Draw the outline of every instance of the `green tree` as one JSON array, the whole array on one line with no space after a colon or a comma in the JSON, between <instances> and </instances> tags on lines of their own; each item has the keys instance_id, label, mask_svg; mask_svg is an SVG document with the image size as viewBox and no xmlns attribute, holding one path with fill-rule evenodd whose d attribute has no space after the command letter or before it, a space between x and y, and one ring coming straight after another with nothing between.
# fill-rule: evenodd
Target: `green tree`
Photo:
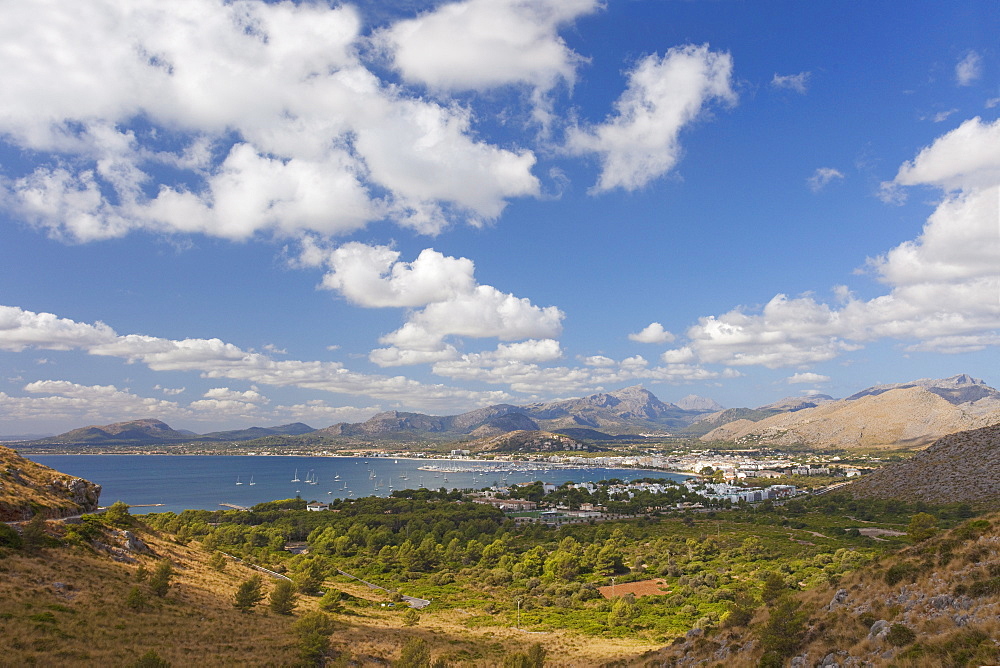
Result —
<instances>
[{"instance_id":1,"label":"green tree","mask_svg":"<svg viewBox=\"0 0 1000 668\"><path fill-rule=\"evenodd\" d=\"M625 626L632 622L637 616L638 612L634 603L634 598L630 595L616 598L608 615L608 624L613 627L620 626Z\"/></svg>"},{"instance_id":2,"label":"green tree","mask_svg":"<svg viewBox=\"0 0 1000 668\"><path fill-rule=\"evenodd\" d=\"M930 538L936 534L937 530L937 520L931 515L921 511L913 516L908 526L907 535L908 539L914 543L921 542Z\"/></svg>"},{"instance_id":3,"label":"green tree","mask_svg":"<svg viewBox=\"0 0 1000 668\"><path fill-rule=\"evenodd\" d=\"M527 651L523 652L514 652L505 656L503 662L503 668L543 668L546 655L546 651L541 644L536 642L529 647Z\"/></svg>"},{"instance_id":4,"label":"green tree","mask_svg":"<svg viewBox=\"0 0 1000 668\"><path fill-rule=\"evenodd\" d=\"M763 602L768 603L772 602L781 596L787 589L787 585L783 576L776 572L772 571L767 571L764 577L763 586L761 597Z\"/></svg>"},{"instance_id":5,"label":"green tree","mask_svg":"<svg viewBox=\"0 0 1000 668\"><path fill-rule=\"evenodd\" d=\"M805 623L808 615L799 608L799 603L789 596L784 596L771 608L768 620L759 635L764 654L761 660L761 665L782 665L785 658L792 656L802 643L805 633Z\"/></svg>"},{"instance_id":6,"label":"green tree","mask_svg":"<svg viewBox=\"0 0 1000 668\"><path fill-rule=\"evenodd\" d=\"M125 503L121 501L117 501L107 508L101 516L102 521L109 526L120 528L125 528L133 525L133 519L129 511L129 506Z\"/></svg>"},{"instance_id":7,"label":"green tree","mask_svg":"<svg viewBox=\"0 0 1000 668\"><path fill-rule=\"evenodd\" d=\"M0 547L8 547L16 549L22 547L23 543L21 535L13 528L7 524L0 522Z\"/></svg>"},{"instance_id":8,"label":"green tree","mask_svg":"<svg viewBox=\"0 0 1000 668\"><path fill-rule=\"evenodd\" d=\"M168 592L171 578L173 574L172 564L169 559L163 559L158 563L156 568L149 579L149 584L150 590L155 596L164 597Z\"/></svg>"},{"instance_id":9,"label":"green tree","mask_svg":"<svg viewBox=\"0 0 1000 668\"><path fill-rule=\"evenodd\" d=\"M296 605L295 594L296 596L295 586L291 581L282 579L277 584L271 592L269 598L269 606L271 611L277 614L290 615L293 611Z\"/></svg>"},{"instance_id":10,"label":"green tree","mask_svg":"<svg viewBox=\"0 0 1000 668\"><path fill-rule=\"evenodd\" d=\"M315 665L322 665L324 658L330 649L329 637L335 629L333 618L322 612L314 611L305 614L296 621L293 628L299 638L299 646L300 654L304 660Z\"/></svg>"},{"instance_id":11,"label":"green tree","mask_svg":"<svg viewBox=\"0 0 1000 668\"><path fill-rule=\"evenodd\" d=\"M216 571L223 572L227 565L227 560L225 556L222 552L214 551L208 561L208 565Z\"/></svg>"},{"instance_id":12,"label":"green tree","mask_svg":"<svg viewBox=\"0 0 1000 668\"><path fill-rule=\"evenodd\" d=\"M341 592L336 589L330 589L318 600L318 607L322 610L329 612L337 612L341 610Z\"/></svg>"},{"instance_id":13,"label":"green tree","mask_svg":"<svg viewBox=\"0 0 1000 668\"><path fill-rule=\"evenodd\" d=\"M44 517L41 513L36 513L28 522L23 525L21 533L22 542L24 547L29 550L35 550L47 546L50 542L46 529L46 521Z\"/></svg>"},{"instance_id":14,"label":"green tree","mask_svg":"<svg viewBox=\"0 0 1000 668\"><path fill-rule=\"evenodd\" d=\"M403 615L403 624L406 626L413 626L417 625L420 619L420 614L416 609L412 608L408 608Z\"/></svg>"},{"instance_id":15,"label":"green tree","mask_svg":"<svg viewBox=\"0 0 1000 668\"><path fill-rule=\"evenodd\" d=\"M241 583L234 596L234 607L245 613L250 612L264 598L262 577L258 574L254 574Z\"/></svg>"},{"instance_id":16,"label":"green tree","mask_svg":"<svg viewBox=\"0 0 1000 668\"><path fill-rule=\"evenodd\" d=\"M138 586L133 586L129 591L126 598L126 606L134 610L141 610L145 608L147 604L147 600L146 596Z\"/></svg>"},{"instance_id":17,"label":"green tree","mask_svg":"<svg viewBox=\"0 0 1000 668\"><path fill-rule=\"evenodd\" d=\"M299 592L308 595L312 595L317 593L325 580L325 571L321 562L317 559L312 559L305 562L301 569L293 576L293 580Z\"/></svg>"},{"instance_id":18,"label":"green tree","mask_svg":"<svg viewBox=\"0 0 1000 668\"><path fill-rule=\"evenodd\" d=\"M393 664L393 668L430 668L431 664L431 659L429 647L425 641L419 638L410 638L402 648L400 659Z\"/></svg>"}]
</instances>

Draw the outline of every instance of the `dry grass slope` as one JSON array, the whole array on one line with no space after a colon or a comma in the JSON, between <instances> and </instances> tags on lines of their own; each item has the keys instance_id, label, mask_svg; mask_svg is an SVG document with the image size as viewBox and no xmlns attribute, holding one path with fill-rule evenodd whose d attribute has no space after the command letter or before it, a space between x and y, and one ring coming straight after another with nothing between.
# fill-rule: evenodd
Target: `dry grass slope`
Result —
<instances>
[{"instance_id":1,"label":"dry grass slope","mask_svg":"<svg viewBox=\"0 0 1000 668\"><path fill-rule=\"evenodd\" d=\"M983 428L951 434L943 437L908 461L883 468L861 479L842 490L858 498L893 498L931 503L952 502L965 502L980 506L1000 507L1000 423Z\"/></svg>"},{"instance_id":2,"label":"dry grass slope","mask_svg":"<svg viewBox=\"0 0 1000 668\"><path fill-rule=\"evenodd\" d=\"M0 666L130 666L150 649L175 666L200 666L293 665L296 660L296 639L291 630L292 619L260 613L242 614L232 607L233 593L250 571L234 564L221 573L206 566L207 553L143 533L142 538L156 554L136 558L151 572L160 558L170 559L175 574L165 598L148 595L145 607L133 610L125 602L133 586L145 587L136 578L138 564L122 563L84 547L43 548L35 553L0 549L0 637L5 647ZM63 529L50 523L50 532Z\"/></svg>"}]
</instances>

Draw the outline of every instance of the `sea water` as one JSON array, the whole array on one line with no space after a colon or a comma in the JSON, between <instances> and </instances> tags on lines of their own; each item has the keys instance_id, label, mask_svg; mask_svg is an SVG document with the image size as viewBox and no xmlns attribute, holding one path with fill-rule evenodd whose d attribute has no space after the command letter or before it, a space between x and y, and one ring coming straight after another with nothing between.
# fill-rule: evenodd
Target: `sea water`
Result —
<instances>
[{"instance_id":1,"label":"sea water","mask_svg":"<svg viewBox=\"0 0 1000 668\"><path fill-rule=\"evenodd\" d=\"M660 471L636 469L552 467L546 464L379 457L160 455L26 455L29 459L67 474L83 478L102 485L101 506L120 500L134 507L132 513L180 511L187 509L219 510L227 504L244 507L267 501L299 497L309 501L327 502L339 498L359 498L367 496L389 496L394 490L425 488L436 489L477 489L539 480L559 484L566 482L593 482L614 478L626 481L647 477L683 480L688 476Z\"/></svg>"}]
</instances>

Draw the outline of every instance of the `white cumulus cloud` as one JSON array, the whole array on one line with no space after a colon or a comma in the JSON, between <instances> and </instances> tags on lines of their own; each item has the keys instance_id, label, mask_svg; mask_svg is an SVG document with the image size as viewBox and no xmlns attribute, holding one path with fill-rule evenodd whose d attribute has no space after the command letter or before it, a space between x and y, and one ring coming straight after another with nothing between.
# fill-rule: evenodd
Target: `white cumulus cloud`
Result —
<instances>
[{"instance_id":1,"label":"white cumulus cloud","mask_svg":"<svg viewBox=\"0 0 1000 668\"><path fill-rule=\"evenodd\" d=\"M196 233L241 240L257 235L344 234L386 217L423 233L436 233L455 220L477 224L497 217L511 198L538 195L540 185L531 172L536 157L526 149L498 147L475 138L469 109L447 101L440 103L412 95L379 79L359 58L364 41L358 11L349 5L331 7L325 3L201 0L185 2L82 0L70 3L49 2L5 5L0 23L0 71L4 72L4 94L0 99L0 132L15 149L36 152L40 163L31 173L9 176L0 185L3 206L52 235L81 242L122 236L137 228L163 233ZM175 180L162 175L161 164L181 171ZM563 22L555 19L546 32L555 44L554 26Z\"/></svg>"},{"instance_id":2,"label":"white cumulus cloud","mask_svg":"<svg viewBox=\"0 0 1000 668\"><path fill-rule=\"evenodd\" d=\"M661 323L657 322L652 322L642 330L636 333L629 334L628 338L633 341L644 343L659 344L672 342L675 338L673 334L665 329Z\"/></svg>"},{"instance_id":3,"label":"white cumulus cloud","mask_svg":"<svg viewBox=\"0 0 1000 668\"><path fill-rule=\"evenodd\" d=\"M738 99L732 87L733 60L728 53L713 52L706 46L688 45L671 49L662 57L655 54L644 57L629 73L626 90L615 104L615 113L603 123L589 127L571 128L567 138L567 150L574 154L596 154L601 161L601 174L592 191L601 192L619 188L630 191L638 189L671 170L680 158L681 150L679 139L680 131L699 116L710 101L717 101L732 104Z\"/></svg>"},{"instance_id":4,"label":"white cumulus cloud","mask_svg":"<svg viewBox=\"0 0 1000 668\"><path fill-rule=\"evenodd\" d=\"M867 262L889 292L864 302L838 287L836 305L825 304L810 296L791 298L779 293L757 312L739 308L718 316L706 316L688 330L689 347L700 361L731 365L798 366L829 360L872 340L887 339L910 341L909 350L933 350L939 352L965 352L997 344L1000 331L1000 235L1000 120L988 124L975 117L943 136L900 167L896 178L886 185L892 188L923 185L939 188L946 193L927 220L920 235Z\"/></svg>"}]
</instances>

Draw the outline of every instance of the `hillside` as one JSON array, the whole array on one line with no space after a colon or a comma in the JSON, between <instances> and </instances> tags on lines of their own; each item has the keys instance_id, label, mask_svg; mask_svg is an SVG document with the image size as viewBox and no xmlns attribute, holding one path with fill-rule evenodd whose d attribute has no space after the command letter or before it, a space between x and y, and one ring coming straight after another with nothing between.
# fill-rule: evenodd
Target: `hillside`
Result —
<instances>
[{"instance_id":1,"label":"hillside","mask_svg":"<svg viewBox=\"0 0 1000 668\"><path fill-rule=\"evenodd\" d=\"M605 450L597 446L587 444L569 436L543 431L525 431L521 430L476 440L463 445L474 452L517 452L521 453L540 452L581 451L591 452Z\"/></svg>"},{"instance_id":2,"label":"hillside","mask_svg":"<svg viewBox=\"0 0 1000 668\"><path fill-rule=\"evenodd\" d=\"M46 517L56 518L94 511L98 506L101 486L82 479L67 475L21 457L16 451L0 446L0 521L17 521L30 519L35 513L40 512Z\"/></svg>"},{"instance_id":3,"label":"hillside","mask_svg":"<svg viewBox=\"0 0 1000 668\"><path fill-rule=\"evenodd\" d=\"M894 498L938 504L943 499L953 502L965 502L982 506L986 505L995 507L1000 505L1000 435L1000 423L988 427L946 435L911 459L879 469L851 484L843 490L856 498Z\"/></svg>"},{"instance_id":4,"label":"hillside","mask_svg":"<svg viewBox=\"0 0 1000 668\"><path fill-rule=\"evenodd\" d=\"M1000 649L994 639L1000 637L1000 576L1000 514L994 514L931 537L830 584L811 591L780 594L752 613L735 606L720 630L690 632L684 640L634 661L630 665L647 667L724 665L728 668L759 666L857 666L913 668L928 666L966 666L1000 664Z\"/></svg>"},{"instance_id":5,"label":"hillside","mask_svg":"<svg viewBox=\"0 0 1000 668\"><path fill-rule=\"evenodd\" d=\"M817 448L857 448L874 449L921 448L947 434L986 426L1000 421L1000 393L967 376L955 376L948 379L869 388L846 399L825 403L818 406L779 414L756 421L741 419L715 428L700 438L704 441L722 440L751 445L789 446L799 444Z\"/></svg>"}]
</instances>

